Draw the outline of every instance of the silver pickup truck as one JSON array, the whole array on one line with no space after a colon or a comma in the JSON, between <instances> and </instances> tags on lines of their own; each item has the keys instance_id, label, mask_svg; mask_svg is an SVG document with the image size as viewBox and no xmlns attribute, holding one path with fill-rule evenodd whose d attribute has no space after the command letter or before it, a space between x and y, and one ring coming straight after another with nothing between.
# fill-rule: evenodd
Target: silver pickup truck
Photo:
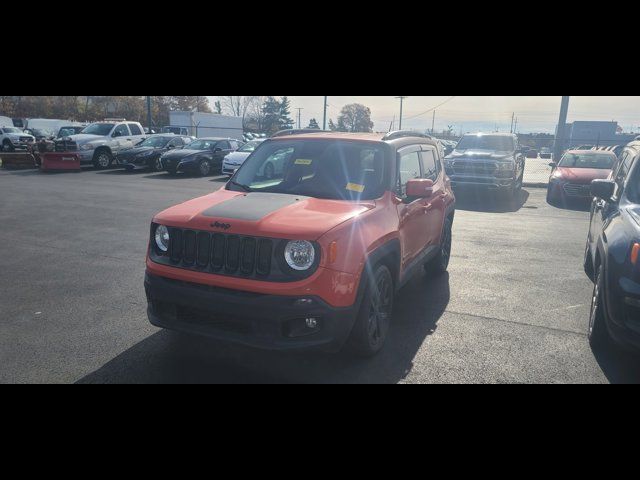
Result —
<instances>
[{"instance_id":1,"label":"silver pickup truck","mask_svg":"<svg viewBox=\"0 0 640 480\"><path fill-rule=\"evenodd\" d=\"M120 121L106 121L90 124L79 134L73 135L56 140L54 149L59 152L75 152L79 154L82 164L92 164L99 169L104 169L110 167L114 158L120 151L131 148L145 139L146 135L141 124L136 122Z\"/></svg>"}]
</instances>

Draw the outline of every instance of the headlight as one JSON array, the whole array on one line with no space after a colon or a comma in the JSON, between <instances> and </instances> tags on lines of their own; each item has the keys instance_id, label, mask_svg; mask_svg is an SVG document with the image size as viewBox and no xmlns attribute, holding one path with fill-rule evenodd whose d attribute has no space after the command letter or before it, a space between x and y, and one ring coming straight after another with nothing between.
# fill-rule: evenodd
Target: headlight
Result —
<instances>
[{"instance_id":1,"label":"headlight","mask_svg":"<svg viewBox=\"0 0 640 480\"><path fill-rule=\"evenodd\" d=\"M96 147L92 144L85 144L81 146L80 145L80 150L92 150Z\"/></svg>"},{"instance_id":2,"label":"headlight","mask_svg":"<svg viewBox=\"0 0 640 480\"><path fill-rule=\"evenodd\" d=\"M498 170L507 171L511 171L515 170L515 164L512 162L498 162L497 165Z\"/></svg>"},{"instance_id":3,"label":"headlight","mask_svg":"<svg viewBox=\"0 0 640 480\"><path fill-rule=\"evenodd\" d=\"M291 241L286 245L284 253L285 259L288 265L293 269L297 271L304 271L309 269L314 264L315 258L315 250L312 244L307 241L295 240L297 241Z\"/></svg>"},{"instance_id":4,"label":"headlight","mask_svg":"<svg viewBox=\"0 0 640 480\"><path fill-rule=\"evenodd\" d=\"M156 244L160 251L164 252L168 252L170 238L169 233L167 227L163 225L159 225L156 229L155 234L155 240Z\"/></svg>"}]
</instances>

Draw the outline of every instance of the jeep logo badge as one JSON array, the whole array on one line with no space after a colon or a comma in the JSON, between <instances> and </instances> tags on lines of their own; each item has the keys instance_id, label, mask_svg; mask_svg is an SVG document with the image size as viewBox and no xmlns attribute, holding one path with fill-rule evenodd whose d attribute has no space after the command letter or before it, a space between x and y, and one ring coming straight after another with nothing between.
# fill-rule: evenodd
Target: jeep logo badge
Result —
<instances>
[{"instance_id":1,"label":"jeep logo badge","mask_svg":"<svg viewBox=\"0 0 640 480\"><path fill-rule=\"evenodd\" d=\"M226 223L221 223L217 221L216 222L211 224L211 227L225 230L225 231L230 229L231 227L231 225Z\"/></svg>"}]
</instances>

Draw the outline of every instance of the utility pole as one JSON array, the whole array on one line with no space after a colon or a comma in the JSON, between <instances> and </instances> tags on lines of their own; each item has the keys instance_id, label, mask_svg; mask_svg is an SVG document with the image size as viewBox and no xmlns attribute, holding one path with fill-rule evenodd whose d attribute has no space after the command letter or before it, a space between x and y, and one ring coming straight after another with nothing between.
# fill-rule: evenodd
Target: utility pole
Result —
<instances>
[{"instance_id":1,"label":"utility pole","mask_svg":"<svg viewBox=\"0 0 640 480\"><path fill-rule=\"evenodd\" d=\"M402 126L403 110L403 102L405 98L409 98L406 96L397 96L396 99L400 99L400 109L399 128L397 129L402 130Z\"/></svg>"},{"instance_id":2,"label":"utility pole","mask_svg":"<svg viewBox=\"0 0 640 480\"><path fill-rule=\"evenodd\" d=\"M516 116L515 120L514 129L513 133L517 134L518 119Z\"/></svg>"},{"instance_id":3,"label":"utility pole","mask_svg":"<svg viewBox=\"0 0 640 480\"><path fill-rule=\"evenodd\" d=\"M324 106L323 125L323 130L326 130L327 114L327 109L328 105L327 101L328 97L326 96L324 96Z\"/></svg>"},{"instance_id":4,"label":"utility pole","mask_svg":"<svg viewBox=\"0 0 640 480\"><path fill-rule=\"evenodd\" d=\"M513 112L512 115L510 131L510 133L513 133L514 128L514 124L515 112Z\"/></svg>"},{"instance_id":5,"label":"utility pole","mask_svg":"<svg viewBox=\"0 0 640 480\"><path fill-rule=\"evenodd\" d=\"M557 162L559 161L562 155L564 147L565 132L568 113L569 103L570 96L563 96L561 106L559 120L557 128L554 149L554 156L553 160Z\"/></svg>"},{"instance_id":6,"label":"utility pole","mask_svg":"<svg viewBox=\"0 0 640 480\"><path fill-rule=\"evenodd\" d=\"M301 111L304 109L302 108L297 108L298 112L298 129L301 129Z\"/></svg>"},{"instance_id":7,"label":"utility pole","mask_svg":"<svg viewBox=\"0 0 640 480\"><path fill-rule=\"evenodd\" d=\"M147 123L150 134L151 133L152 123L151 103L151 97L147 95Z\"/></svg>"},{"instance_id":8,"label":"utility pole","mask_svg":"<svg viewBox=\"0 0 640 480\"><path fill-rule=\"evenodd\" d=\"M431 133L433 136L434 132L435 124L436 110L434 110L433 114L432 123Z\"/></svg>"}]
</instances>

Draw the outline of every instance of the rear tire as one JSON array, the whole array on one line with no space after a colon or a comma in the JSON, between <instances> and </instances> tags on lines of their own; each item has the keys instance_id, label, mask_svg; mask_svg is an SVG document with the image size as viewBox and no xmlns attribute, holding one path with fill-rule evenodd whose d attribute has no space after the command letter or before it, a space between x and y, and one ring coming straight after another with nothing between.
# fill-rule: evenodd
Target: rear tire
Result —
<instances>
[{"instance_id":1,"label":"rear tire","mask_svg":"<svg viewBox=\"0 0 640 480\"><path fill-rule=\"evenodd\" d=\"M371 278L367 279L366 290L356 321L347 344L347 348L351 353L361 357L371 357L377 354L383 347L386 340L392 317L395 290L390 270L384 265L379 265L374 268ZM368 274L366 269L364 275Z\"/></svg>"},{"instance_id":2,"label":"rear tire","mask_svg":"<svg viewBox=\"0 0 640 480\"><path fill-rule=\"evenodd\" d=\"M589 323L588 339L591 347L595 349L601 348L609 343L609 335L607 330L606 319L605 291L605 285L604 266L600 265L595 279Z\"/></svg>"},{"instance_id":3,"label":"rear tire","mask_svg":"<svg viewBox=\"0 0 640 480\"><path fill-rule=\"evenodd\" d=\"M94 154L93 163L95 168L101 170L107 169L111 166L113 161L113 157L109 151L105 150L99 150Z\"/></svg>"},{"instance_id":4,"label":"rear tire","mask_svg":"<svg viewBox=\"0 0 640 480\"><path fill-rule=\"evenodd\" d=\"M441 275L447 271L450 260L452 247L452 220L447 216L443 227L442 240L437 256L431 260L424 266L426 273L430 276L436 276Z\"/></svg>"}]
</instances>

